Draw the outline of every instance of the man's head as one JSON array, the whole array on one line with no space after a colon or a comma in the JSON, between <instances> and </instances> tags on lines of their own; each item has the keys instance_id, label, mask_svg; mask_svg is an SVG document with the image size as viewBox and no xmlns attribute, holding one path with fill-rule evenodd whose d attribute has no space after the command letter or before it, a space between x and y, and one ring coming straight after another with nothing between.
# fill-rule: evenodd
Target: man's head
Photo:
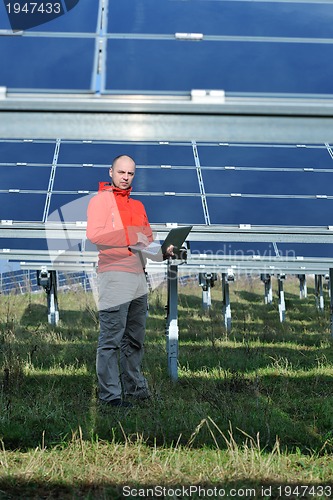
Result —
<instances>
[{"instance_id":1,"label":"man's head","mask_svg":"<svg viewBox=\"0 0 333 500\"><path fill-rule=\"evenodd\" d=\"M136 166L134 160L130 156L124 155L120 155L115 158L110 168L109 172L110 178L111 176L113 186L122 189L127 189L131 186L135 173Z\"/></svg>"}]
</instances>

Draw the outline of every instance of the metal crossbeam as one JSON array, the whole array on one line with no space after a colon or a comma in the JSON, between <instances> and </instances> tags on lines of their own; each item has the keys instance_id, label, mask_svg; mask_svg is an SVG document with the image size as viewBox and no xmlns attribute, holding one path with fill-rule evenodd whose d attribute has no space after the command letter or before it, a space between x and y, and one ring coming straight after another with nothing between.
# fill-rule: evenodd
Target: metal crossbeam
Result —
<instances>
[{"instance_id":1,"label":"metal crossbeam","mask_svg":"<svg viewBox=\"0 0 333 500\"><path fill-rule=\"evenodd\" d=\"M95 248L88 248L84 244L86 240L86 222L63 223L59 222L37 223L16 223L12 221L1 220L0 225L0 239L10 240L11 247L6 249L4 244L0 253L0 258L13 261L37 263L42 265L46 262L55 269L64 264L67 269L73 266L84 269L87 265L94 266L98 257ZM329 268L333 267L333 257L306 257L293 255L279 256L269 252L258 255L255 250L240 251L236 245L234 254L220 251L215 254L192 251L189 255L186 266L180 266L180 270L184 269L188 272L221 272L230 268L236 273L242 273L255 271L270 274L285 272L291 274L326 274ZM333 244L333 232L332 227L309 227L273 226L231 226L215 225L207 226L203 225L193 227L188 239L193 242L206 242L209 249L209 242L219 242L223 250L223 242L254 243L261 242L270 243L310 243ZM41 251L37 249L31 250L25 249L19 250L14 247L17 239L23 240L28 239L31 246L31 240L36 239L36 248L40 239L49 242L50 250ZM151 227L157 234L159 239L164 239L170 228L164 224L156 224ZM82 253L82 248L88 249Z\"/></svg>"},{"instance_id":2,"label":"metal crossbeam","mask_svg":"<svg viewBox=\"0 0 333 500\"><path fill-rule=\"evenodd\" d=\"M269 226L239 225L222 225L214 224L209 226L201 225L194 225L188 237L189 241L198 242L248 242L253 243L257 242L296 243L333 243L333 226ZM20 238L27 238L32 239L36 238L49 239L81 240L86 238L86 221L70 222L47 222L46 225L41 222L20 222L4 220L0 220L0 238L7 238L11 239ZM151 224L152 230L157 233L160 239L164 238L171 228L165 224Z\"/></svg>"},{"instance_id":3,"label":"metal crossbeam","mask_svg":"<svg viewBox=\"0 0 333 500\"><path fill-rule=\"evenodd\" d=\"M178 266L178 275L202 273L227 273L231 270L235 275L247 274L251 273L276 275L281 274L327 274L329 269L333 267L333 258L329 259L313 258L281 258L269 256L259 258L254 258L250 256L222 256L192 255L188 256L187 263ZM48 269L73 271L79 270L94 269L97 262L97 252L60 252L12 250L8 250L0 252L0 257L7 260L19 262L22 268L37 269L47 265ZM166 264L148 261L147 268L148 272L166 272Z\"/></svg>"},{"instance_id":4,"label":"metal crossbeam","mask_svg":"<svg viewBox=\"0 0 333 500\"><path fill-rule=\"evenodd\" d=\"M24 93L6 92L5 88L0 95L0 137L4 139L19 137L23 139L35 137L42 139L50 139L57 137L74 140L108 140L155 141L222 141L228 142L293 143L333 143L333 96L296 96L272 95L226 95L224 99L216 99L208 94L200 99L192 98L190 93L178 95L96 95L92 93L70 94Z\"/></svg>"}]
</instances>

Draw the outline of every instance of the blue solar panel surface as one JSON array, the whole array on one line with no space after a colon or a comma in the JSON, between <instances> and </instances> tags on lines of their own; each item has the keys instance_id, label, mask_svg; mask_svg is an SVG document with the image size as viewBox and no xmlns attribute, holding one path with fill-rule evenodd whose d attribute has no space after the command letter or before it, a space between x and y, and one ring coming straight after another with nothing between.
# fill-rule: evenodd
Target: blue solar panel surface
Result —
<instances>
[{"instance_id":1,"label":"blue solar panel surface","mask_svg":"<svg viewBox=\"0 0 333 500\"><path fill-rule=\"evenodd\" d=\"M284 43L280 44L248 42L213 41L187 42L180 40L158 40L153 43L149 40L110 40L108 44L106 86L107 90L146 91L188 91L199 88L220 89L231 92L311 93L326 94L331 92L330 76L331 72L326 62L333 56L333 45L303 44Z\"/></svg>"},{"instance_id":2,"label":"blue solar panel surface","mask_svg":"<svg viewBox=\"0 0 333 500\"><path fill-rule=\"evenodd\" d=\"M209 167L216 167L233 166L237 168L247 167L271 168L275 170L288 168L289 169L302 169L306 168L321 169L333 169L333 160L328 148L323 145L307 145L307 147L302 147L302 145L277 145L261 144L260 146L253 144L239 144L235 145L231 144L224 146L217 144L212 144L206 145L198 144L198 149L202 168Z\"/></svg>"},{"instance_id":3,"label":"blue solar panel surface","mask_svg":"<svg viewBox=\"0 0 333 500\"><path fill-rule=\"evenodd\" d=\"M55 141L44 142L42 141L20 141L14 140L12 141L0 141L0 164L13 165L22 163L27 164L52 164L53 155L55 147Z\"/></svg>"},{"instance_id":4,"label":"blue solar panel surface","mask_svg":"<svg viewBox=\"0 0 333 500\"><path fill-rule=\"evenodd\" d=\"M16 166L0 166L1 190L9 190L13 189L28 190L35 190L39 189L45 192L48 188L51 168L46 166L42 168L38 167Z\"/></svg>"},{"instance_id":5,"label":"blue solar panel surface","mask_svg":"<svg viewBox=\"0 0 333 500\"><path fill-rule=\"evenodd\" d=\"M64 164L80 164L107 165L115 157L125 152L135 159L138 165L184 165L194 165L192 145L190 143L174 146L152 143L118 142L118 143L110 141L109 143L95 141L77 143L78 147L75 147L75 142L65 141L62 145L59 154L59 163Z\"/></svg>"},{"instance_id":6,"label":"blue solar panel surface","mask_svg":"<svg viewBox=\"0 0 333 500\"><path fill-rule=\"evenodd\" d=\"M0 38L0 51L3 63L0 67L0 83L10 89L24 89L89 90L91 87L92 69L94 53L94 39L79 39L27 37L6 36Z\"/></svg>"},{"instance_id":7,"label":"blue solar panel surface","mask_svg":"<svg viewBox=\"0 0 333 500\"><path fill-rule=\"evenodd\" d=\"M1 220L12 220L30 222L42 221L43 211L45 204L45 194L39 194L11 192L6 193L0 192L1 216Z\"/></svg>"},{"instance_id":8,"label":"blue solar panel surface","mask_svg":"<svg viewBox=\"0 0 333 500\"><path fill-rule=\"evenodd\" d=\"M108 33L122 33L169 34L179 32L197 32L209 35L249 36L312 37L324 38L333 36L333 30L331 20L331 4L277 3L246 1L241 2L208 0L193 0L189 1L175 0L160 2L153 0L123 0L119 2L111 2L109 10L108 23Z\"/></svg>"},{"instance_id":9,"label":"blue solar panel surface","mask_svg":"<svg viewBox=\"0 0 333 500\"><path fill-rule=\"evenodd\" d=\"M0 50L2 63L0 67L0 85L13 90L122 93L188 93L193 89L221 89L231 93L273 93L326 95L332 92L330 63L333 53L332 4L311 3L199 0L188 1L124 0L120 2L109 0L106 25L100 24L101 3L81 1L68 13L50 22L20 33L12 33L2 2L0 7ZM116 141L107 141L61 141L59 155L55 158L56 141L20 140L0 141L0 219L27 222L68 221L85 221L88 201L97 190L99 181L108 181L108 166L115 156L126 153L134 157L138 166L132 195L143 201L152 224L171 222L186 224L333 226L333 152L329 144L225 144L222 136L220 143L196 143L198 155L195 159L192 143L168 143L168 137L161 143L126 142ZM275 254L276 248L268 242L245 245L204 242L205 250L232 252L240 248ZM328 245L279 245L279 250L286 254L292 247L298 255L328 256L331 252ZM47 242L19 241L1 243L17 248L45 248ZM202 35L202 39L185 39L181 33ZM96 67L100 70L100 89L96 82Z\"/></svg>"},{"instance_id":10,"label":"blue solar panel surface","mask_svg":"<svg viewBox=\"0 0 333 500\"><path fill-rule=\"evenodd\" d=\"M302 171L304 172L286 171L273 172L245 170L240 171L232 170L207 170L203 171L203 178L206 189L206 193L220 194L224 195L232 193L237 193L248 196L255 195L267 195L302 196L307 195L311 196L316 195L333 195L333 186L329 179L333 179L332 175L333 171L329 173Z\"/></svg>"},{"instance_id":11,"label":"blue solar panel surface","mask_svg":"<svg viewBox=\"0 0 333 500\"><path fill-rule=\"evenodd\" d=\"M258 2L237 2L209 0L168 0L163 2L128 0L120 2L109 0L107 21L102 28L99 19L99 2L79 2L77 6L65 14L49 22L19 33L12 34L4 5L0 4L0 30L4 30L0 42L2 61L0 69L0 83L10 89L86 90L94 87L95 62L99 54L101 40L108 39L106 50L102 54L102 92L155 92L188 92L195 88L222 89L228 92L262 92L327 94L331 92L330 61L333 54L333 29L331 21L331 5L326 3ZM200 33L203 40L179 40L176 35L181 33Z\"/></svg>"},{"instance_id":12,"label":"blue solar panel surface","mask_svg":"<svg viewBox=\"0 0 333 500\"><path fill-rule=\"evenodd\" d=\"M175 222L189 224L233 224L313 226L332 225L333 212L332 163L332 151L330 145L268 145L171 143L167 144L147 143L116 143L61 141L57 160L54 164L55 141L43 142L2 141L0 145L1 158L0 173L1 179L2 219L12 219L18 221L42 221L47 196L52 196L47 216L52 218L52 211L64 221L85 221L86 208L90 198L97 190L99 181L109 181L109 165L116 154L131 153L137 161L137 172L133 187L133 195L144 202L151 223ZM206 199L209 221L205 219L202 199ZM196 146L198 153L196 159L193 151Z\"/></svg>"}]
</instances>

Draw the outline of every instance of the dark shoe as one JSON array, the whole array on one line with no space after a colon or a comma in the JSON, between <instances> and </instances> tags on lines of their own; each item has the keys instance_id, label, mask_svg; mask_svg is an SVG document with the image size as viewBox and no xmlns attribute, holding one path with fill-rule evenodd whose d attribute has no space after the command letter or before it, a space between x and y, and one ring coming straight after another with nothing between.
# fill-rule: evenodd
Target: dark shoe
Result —
<instances>
[{"instance_id":1,"label":"dark shoe","mask_svg":"<svg viewBox=\"0 0 333 500\"><path fill-rule=\"evenodd\" d=\"M127 401L124 401L120 399L114 399L116 400L111 400L109 403L110 406L117 407L126 407L128 408L133 407L133 404Z\"/></svg>"}]
</instances>

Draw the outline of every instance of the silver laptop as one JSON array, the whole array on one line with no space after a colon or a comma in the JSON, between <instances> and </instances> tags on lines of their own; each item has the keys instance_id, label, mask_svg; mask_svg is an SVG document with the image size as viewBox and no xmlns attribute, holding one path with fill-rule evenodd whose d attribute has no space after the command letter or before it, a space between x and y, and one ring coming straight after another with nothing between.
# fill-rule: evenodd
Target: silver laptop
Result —
<instances>
[{"instance_id":1,"label":"silver laptop","mask_svg":"<svg viewBox=\"0 0 333 500\"><path fill-rule=\"evenodd\" d=\"M130 246L130 250L135 253L136 252L141 252L142 255L148 258L152 257L157 256L159 252L164 254L169 246L173 245L176 252L181 248L183 244L191 230L193 226L178 226L180 227L175 227L170 230L162 244L158 242L154 241L147 246L140 243Z\"/></svg>"}]
</instances>

